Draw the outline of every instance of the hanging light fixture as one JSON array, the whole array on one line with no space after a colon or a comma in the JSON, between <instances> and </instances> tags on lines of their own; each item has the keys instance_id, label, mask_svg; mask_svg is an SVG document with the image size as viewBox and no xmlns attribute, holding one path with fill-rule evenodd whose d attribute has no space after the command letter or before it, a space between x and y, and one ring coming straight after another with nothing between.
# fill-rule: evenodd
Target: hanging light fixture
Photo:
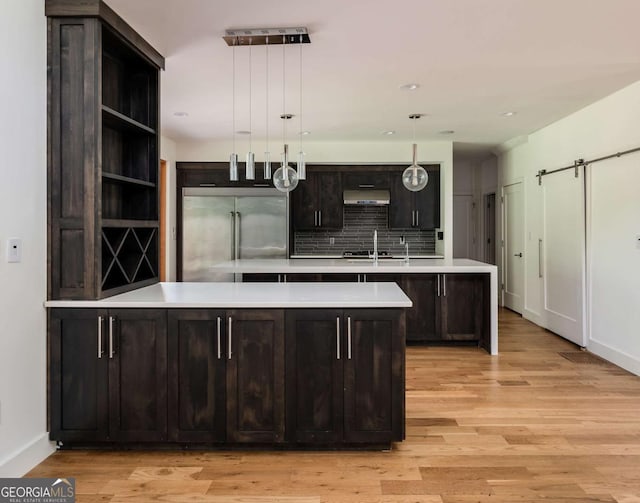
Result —
<instances>
[{"instance_id":1,"label":"hanging light fixture","mask_svg":"<svg viewBox=\"0 0 640 503\"><path fill-rule=\"evenodd\" d=\"M238 156L236 152L235 95L235 49L237 45L249 45L249 151L246 158L246 178L250 180L255 179L255 156L252 150L252 58L251 47L255 45L265 45L266 69L265 83L266 89L266 146L264 156L264 180L272 179L272 171L269 146L269 44L275 45L279 43L283 44L283 116L283 150L280 168L273 174L274 184L280 190L287 192L295 188L299 179L305 179L305 156L302 150L302 141L300 141L300 149L297 162L298 172L288 165L289 158L288 147L286 143L286 121L293 116L285 112L285 56L284 45L298 43L300 47L300 110L302 110L302 44L310 42L307 28L301 27L293 28L259 28L226 30L224 40L233 50L233 152L230 156L229 166L230 180L238 182ZM302 122L300 122L300 129L302 134Z\"/></svg>"},{"instance_id":2,"label":"hanging light fixture","mask_svg":"<svg viewBox=\"0 0 640 503\"><path fill-rule=\"evenodd\" d=\"M230 156L229 167L229 173L230 181L238 181L238 156L236 152L235 135L236 137L235 122L235 52L236 42L234 39L232 54L232 117L233 139L233 151Z\"/></svg>"},{"instance_id":3,"label":"hanging light fixture","mask_svg":"<svg viewBox=\"0 0 640 503\"><path fill-rule=\"evenodd\" d=\"M281 155L281 164L274 174L273 181L275 188L282 192L289 192L293 190L297 187L299 181L298 174L295 170L288 165L288 146L286 143L286 122L294 116L285 112L286 108L285 106L286 102L285 92L286 72L285 48L286 46L284 34L283 36L283 52L282 63L283 93L282 101L283 107L283 114L280 116L283 121L283 151Z\"/></svg>"},{"instance_id":4,"label":"hanging light fixture","mask_svg":"<svg viewBox=\"0 0 640 503\"><path fill-rule=\"evenodd\" d=\"M305 154L302 149L302 139L303 135L302 118L302 107L303 103L302 94L302 77L303 73L302 68L302 35L300 35L299 40L299 98L300 102L299 107L299 128L300 148L297 161L297 174L299 180L306 180L306 173Z\"/></svg>"},{"instance_id":5,"label":"hanging light fixture","mask_svg":"<svg viewBox=\"0 0 640 503\"><path fill-rule=\"evenodd\" d=\"M412 165L405 169L402 175L402 181L405 188L411 191L419 191L425 188L428 182L428 175L425 169L417 164L417 146L415 136L415 121L421 117L421 114L413 114L408 117L413 120L413 161Z\"/></svg>"},{"instance_id":6,"label":"hanging light fixture","mask_svg":"<svg viewBox=\"0 0 640 503\"><path fill-rule=\"evenodd\" d=\"M264 163L263 176L264 180L270 180L272 175L271 170L271 162L269 148L269 52L268 48L269 44L269 37L265 36L265 89L266 97L265 101L266 105L266 114L265 112L266 121L265 134L266 136L264 158Z\"/></svg>"},{"instance_id":7,"label":"hanging light fixture","mask_svg":"<svg viewBox=\"0 0 640 503\"><path fill-rule=\"evenodd\" d=\"M252 48L251 44L252 40L250 37L249 42L249 69L248 73L249 79L249 150L246 155L245 174L247 180L255 180L255 156L252 150L252 57Z\"/></svg>"}]
</instances>

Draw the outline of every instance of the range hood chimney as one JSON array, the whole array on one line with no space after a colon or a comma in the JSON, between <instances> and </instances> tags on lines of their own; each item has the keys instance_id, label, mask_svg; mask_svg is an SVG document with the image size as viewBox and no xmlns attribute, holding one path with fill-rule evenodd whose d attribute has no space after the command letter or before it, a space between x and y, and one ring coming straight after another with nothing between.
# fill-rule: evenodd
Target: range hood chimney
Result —
<instances>
[{"instance_id":1,"label":"range hood chimney","mask_svg":"<svg viewBox=\"0 0 640 503\"><path fill-rule=\"evenodd\" d=\"M389 205L390 201L390 192L387 190L345 190L343 194L344 202L345 205L363 205L378 206Z\"/></svg>"}]
</instances>

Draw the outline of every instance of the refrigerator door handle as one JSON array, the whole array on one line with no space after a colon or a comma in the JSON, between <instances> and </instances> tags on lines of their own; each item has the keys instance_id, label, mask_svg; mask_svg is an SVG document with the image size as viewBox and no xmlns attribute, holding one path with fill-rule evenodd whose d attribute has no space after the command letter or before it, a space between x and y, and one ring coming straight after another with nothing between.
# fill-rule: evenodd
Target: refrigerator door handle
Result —
<instances>
[{"instance_id":1,"label":"refrigerator door handle","mask_svg":"<svg viewBox=\"0 0 640 503\"><path fill-rule=\"evenodd\" d=\"M240 212L235 212L235 217L236 215L235 222L235 258L236 260L240 259L240 249L241 235L240 231L241 223L241 216Z\"/></svg>"},{"instance_id":2,"label":"refrigerator door handle","mask_svg":"<svg viewBox=\"0 0 640 503\"><path fill-rule=\"evenodd\" d=\"M230 227L231 225L230 232L230 244L231 260L235 259L235 212L231 211L230 214Z\"/></svg>"}]
</instances>

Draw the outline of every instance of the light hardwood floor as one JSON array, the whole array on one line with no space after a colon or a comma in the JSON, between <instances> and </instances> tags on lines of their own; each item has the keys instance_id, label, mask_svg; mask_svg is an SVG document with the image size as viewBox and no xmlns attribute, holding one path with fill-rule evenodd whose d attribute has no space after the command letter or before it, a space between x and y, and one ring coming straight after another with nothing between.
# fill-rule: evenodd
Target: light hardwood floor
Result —
<instances>
[{"instance_id":1,"label":"light hardwood floor","mask_svg":"<svg viewBox=\"0 0 640 503\"><path fill-rule=\"evenodd\" d=\"M500 355L495 357L473 348L408 347L407 354L407 439L389 452L211 452L139 452L64 451L56 453L32 470L27 476L76 477L79 502L127 502L134 501L266 503L374 502L379 503L578 503L599 502L640 503L640 378L607 363L573 363L559 354L566 351L580 357L577 347L539 328L507 310L500 311Z\"/></svg>"}]
</instances>

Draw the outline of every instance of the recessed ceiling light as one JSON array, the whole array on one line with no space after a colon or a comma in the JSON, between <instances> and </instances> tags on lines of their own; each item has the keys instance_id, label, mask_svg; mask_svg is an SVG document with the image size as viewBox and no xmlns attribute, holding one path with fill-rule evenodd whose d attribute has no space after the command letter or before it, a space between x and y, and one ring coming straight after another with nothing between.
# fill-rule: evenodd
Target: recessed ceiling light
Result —
<instances>
[{"instance_id":1,"label":"recessed ceiling light","mask_svg":"<svg viewBox=\"0 0 640 503\"><path fill-rule=\"evenodd\" d=\"M506 117L510 117L515 115L517 113L514 111L509 111L501 113L502 116Z\"/></svg>"},{"instance_id":2,"label":"recessed ceiling light","mask_svg":"<svg viewBox=\"0 0 640 503\"><path fill-rule=\"evenodd\" d=\"M408 83L403 85L402 86L401 84L400 89L407 90L415 90L419 88L420 86L420 84L416 83Z\"/></svg>"},{"instance_id":3,"label":"recessed ceiling light","mask_svg":"<svg viewBox=\"0 0 640 503\"><path fill-rule=\"evenodd\" d=\"M303 136L306 136L311 134L311 132L309 131L301 131L299 134Z\"/></svg>"},{"instance_id":4,"label":"recessed ceiling light","mask_svg":"<svg viewBox=\"0 0 640 503\"><path fill-rule=\"evenodd\" d=\"M247 130L239 130L235 132L240 135L247 135L251 134L251 131Z\"/></svg>"},{"instance_id":5,"label":"recessed ceiling light","mask_svg":"<svg viewBox=\"0 0 640 503\"><path fill-rule=\"evenodd\" d=\"M383 131L382 134L385 135L391 136L392 135L396 134L396 131L390 130L386 131Z\"/></svg>"},{"instance_id":6,"label":"recessed ceiling light","mask_svg":"<svg viewBox=\"0 0 640 503\"><path fill-rule=\"evenodd\" d=\"M438 132L440 133L438 134L446 135L450 135L455 133L455 131L453 130L443 130Z\"/></svg>"},{"instance_id":7,"label":"recessed ceiling light","mask_svg":"<svg viewBox=\"0 0 640 503\"><path fill-rule=\"evenodd\" d=\"M173 115L177 117L187 117L189 114L187 112L182 111L178 111L173 113Z\"/></svg>"}]
</instances>

